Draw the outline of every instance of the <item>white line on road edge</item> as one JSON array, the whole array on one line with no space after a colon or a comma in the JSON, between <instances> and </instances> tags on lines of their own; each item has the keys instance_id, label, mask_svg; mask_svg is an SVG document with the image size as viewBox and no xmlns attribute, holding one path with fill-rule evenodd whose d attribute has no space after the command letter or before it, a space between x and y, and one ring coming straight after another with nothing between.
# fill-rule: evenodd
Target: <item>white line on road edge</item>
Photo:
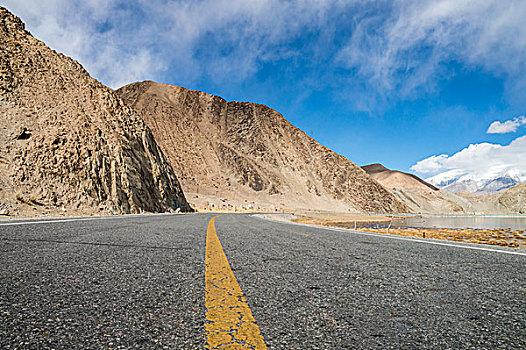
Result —
<instances>
[{"instance_id":1,"label":"white line on road edge","mask_svg":"<svg viewBox=\"0 0 526 350\"><path fill-rule=\"evenodd\" d=\"M16 222L4 223L0 223L0 226L6 226L25 225L35 224L54 223L70 222L77 221L97 220L101 220L111 218L117 218L115 217L92 217L88 218L80 218L72 219L52 220L34 221Z\"/></svg>"},{"instance_id":2,"label":"white line on road edge","mask_svg":"<svg viewBox=\"0 0 526 350\"><path fill-rule=\"evenodd\" d=\"M105 216L83 217L79 217L67 219L44 220L40 220L17 222L10 222L4 223L0 222L0 226L28 225L33 224L56 223L68 222L79 221L100 220L111 219L128 218L144 216L171 215L176 215L178 214L166 213L161 213L159 214L131 214L125 215Z\"/></svg>"},{"instance_id":3,"label":"white line on road edge","mask_svg":"<svg viewBox=\"0 0 526 350\"><path fill-rule=\"evenodd\" d=\"M369 236L373 236L383 238L411 241L414 242L429 244L447 246L459 248L487 251L508 254L515 255L526 256L526 253L505 250L474 246L466 244L456 244L434 241L427 239L426 240L415 237L415 238L385 234L380 234L367 232L357 231L347 229L326 227L317 225L298 223L287 221L281 221L258 215L251 215L253 216L262 219L273 221L279 223L303 226L340 232L350 233Z\"/></svg>"}]
</instances>

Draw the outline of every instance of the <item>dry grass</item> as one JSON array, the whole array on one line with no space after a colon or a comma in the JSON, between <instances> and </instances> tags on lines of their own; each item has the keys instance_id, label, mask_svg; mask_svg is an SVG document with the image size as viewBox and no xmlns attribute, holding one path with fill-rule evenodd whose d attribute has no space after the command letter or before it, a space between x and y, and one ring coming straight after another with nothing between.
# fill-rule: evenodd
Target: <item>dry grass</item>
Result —
<instances>
[{"instance_id":1,"label":"dry grass","mask_svg":"<svg viewBox=\"0 0 526 350\"><path fill-rule=\"evenodd\" d=\"M365 225L369 225L373 223L378 224L389 224L392 218L393 222L399 220L403 220L403 218L393 218L379 215L375 216L368 216L360 214L336 214L336 215L329 213L322 214L318 213L315 215L309 215L295 214L301 216L293 221L298 223L313 224L327 226L341 227L354 228L355 222L357 227L361 227Z\"/></svg>"},{"instance_id":2,"label":"dry grass","mask_svg":"<svg viewBox=\"0 0 526 350\"><path fill-rule=\"evenodd\" d=\"M512 247L516 248L526 243L526 235L521 231L509 231L494 229L468 229L426 228L393 228L389 229L383 228L359 228L360 231L380 233L391 234L403 236L421 237L444 240L484 244Z\"/></svg>"},{"instance_id":3,"label":"dry grass","mask_svg":"<svg viewBox=\"0 0 526 350\"><path fill-rule=\"evenodd\" d=\"M526 248L526 232L501 229L474 229L468 228L462 229L440 228L413 228L403 227L385 228L389 225L389 221L352 221L330 220L321 220L316 218L302 217L294 220L296 222L351 229L356 229L359 231L388 234L413 237L419 237L453 241L465 242L519 248Z\"/></svg>"}]
</instances>

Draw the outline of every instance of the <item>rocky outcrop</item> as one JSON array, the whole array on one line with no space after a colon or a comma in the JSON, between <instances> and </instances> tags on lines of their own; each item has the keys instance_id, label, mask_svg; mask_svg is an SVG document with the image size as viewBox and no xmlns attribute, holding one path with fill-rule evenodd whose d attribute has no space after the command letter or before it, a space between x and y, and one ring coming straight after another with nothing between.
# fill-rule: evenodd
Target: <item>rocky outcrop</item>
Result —
<instances>
[{"instance_id":1,"label":"rocky outcrop","mask_svg":"<svg viewBox=\"0 0 526 350\"><path fill-rule=\"evenodd\" d=\"M252 203L256 206L268 208L280 207L371 212L407 212L408 208L360 168L346 158L321 145L291 124L279 113L264 105L242 102L228 102L219 97L170 85L148 81L125 86L117 91L126 103L137 110L151 130L176 171L185 192L201 199L220 197L222 202L234 206Z\"/></svg>"},{"instance_id":2,"label":"rocky outcrop","mask_svg":"<svg viewBox=\"0 0 526 350\"><path fill-rule=\"evenodd\" d=\"M55 208L74 213L119 213L162 212L170 209L191 210L184 196L171 165L166 160L149 129L138 115L126 106L114 92L90 77L80 64L66 56L55 52L33 37L24 27L22 21L0 6L0 135L0 204L12 213L19 212L25 208L37 212L52 212Z\"/></svg>"}]
</instances>

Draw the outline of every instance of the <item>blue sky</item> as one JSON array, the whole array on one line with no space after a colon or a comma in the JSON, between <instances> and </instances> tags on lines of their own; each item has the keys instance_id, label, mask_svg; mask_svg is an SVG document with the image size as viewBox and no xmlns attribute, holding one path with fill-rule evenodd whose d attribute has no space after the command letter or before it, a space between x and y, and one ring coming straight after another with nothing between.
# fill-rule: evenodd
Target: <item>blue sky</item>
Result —
<instances>
[{"instance_id":1,"label":"blue sky","mask_svg":"<svg viewBox=\"0 0 526 350\"><path fill-rule=\"evenodd\" d=\"M507 147L511 142L525 137L526 127L517 117L526 114L526 3L522 0L437 0L341 1L205 0L197 1L139 0L131 1L109 0L32 0L26 1L6 0L4 5L23 19L31 33L57 50L78 60L96 78L113 88L135 81L148 79L182 86L222 96L228 100L251 101L268 105L283 114L288 120L323 144L360 165L379 162L393 169L417 171L423 177L451 169L445 162L437 163L432 156L445 155L452 157L472 144L489 143L501 146L508 166L526 170L524 142L516 142L514 147ZM469 162L485 167L492 166L491 160L498 155L464 151ZM496 129L500 133L487 133L489 126L496 121L513 123Z\"/></svg>"}]
</instances>

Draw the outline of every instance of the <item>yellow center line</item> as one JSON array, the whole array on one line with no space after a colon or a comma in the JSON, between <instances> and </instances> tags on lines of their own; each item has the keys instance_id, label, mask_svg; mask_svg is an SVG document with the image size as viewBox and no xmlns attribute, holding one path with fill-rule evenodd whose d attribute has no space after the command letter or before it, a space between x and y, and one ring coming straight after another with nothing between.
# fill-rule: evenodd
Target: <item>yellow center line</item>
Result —
<instances>
[{"instance_id":1,"label":"yellow center line","mask_svg":"<svg viewBox=\"0 0 526 350\"><path fill-rule=\"evenodd\" d=\"M262 336L245 298L230 266L215 229L215 219L221 215L211 218L207 230L205 261L205 287L206 291L205 300L207 322L205 327L207 342L206 349L267 349Z\"/></svg>"}]
</instances>

